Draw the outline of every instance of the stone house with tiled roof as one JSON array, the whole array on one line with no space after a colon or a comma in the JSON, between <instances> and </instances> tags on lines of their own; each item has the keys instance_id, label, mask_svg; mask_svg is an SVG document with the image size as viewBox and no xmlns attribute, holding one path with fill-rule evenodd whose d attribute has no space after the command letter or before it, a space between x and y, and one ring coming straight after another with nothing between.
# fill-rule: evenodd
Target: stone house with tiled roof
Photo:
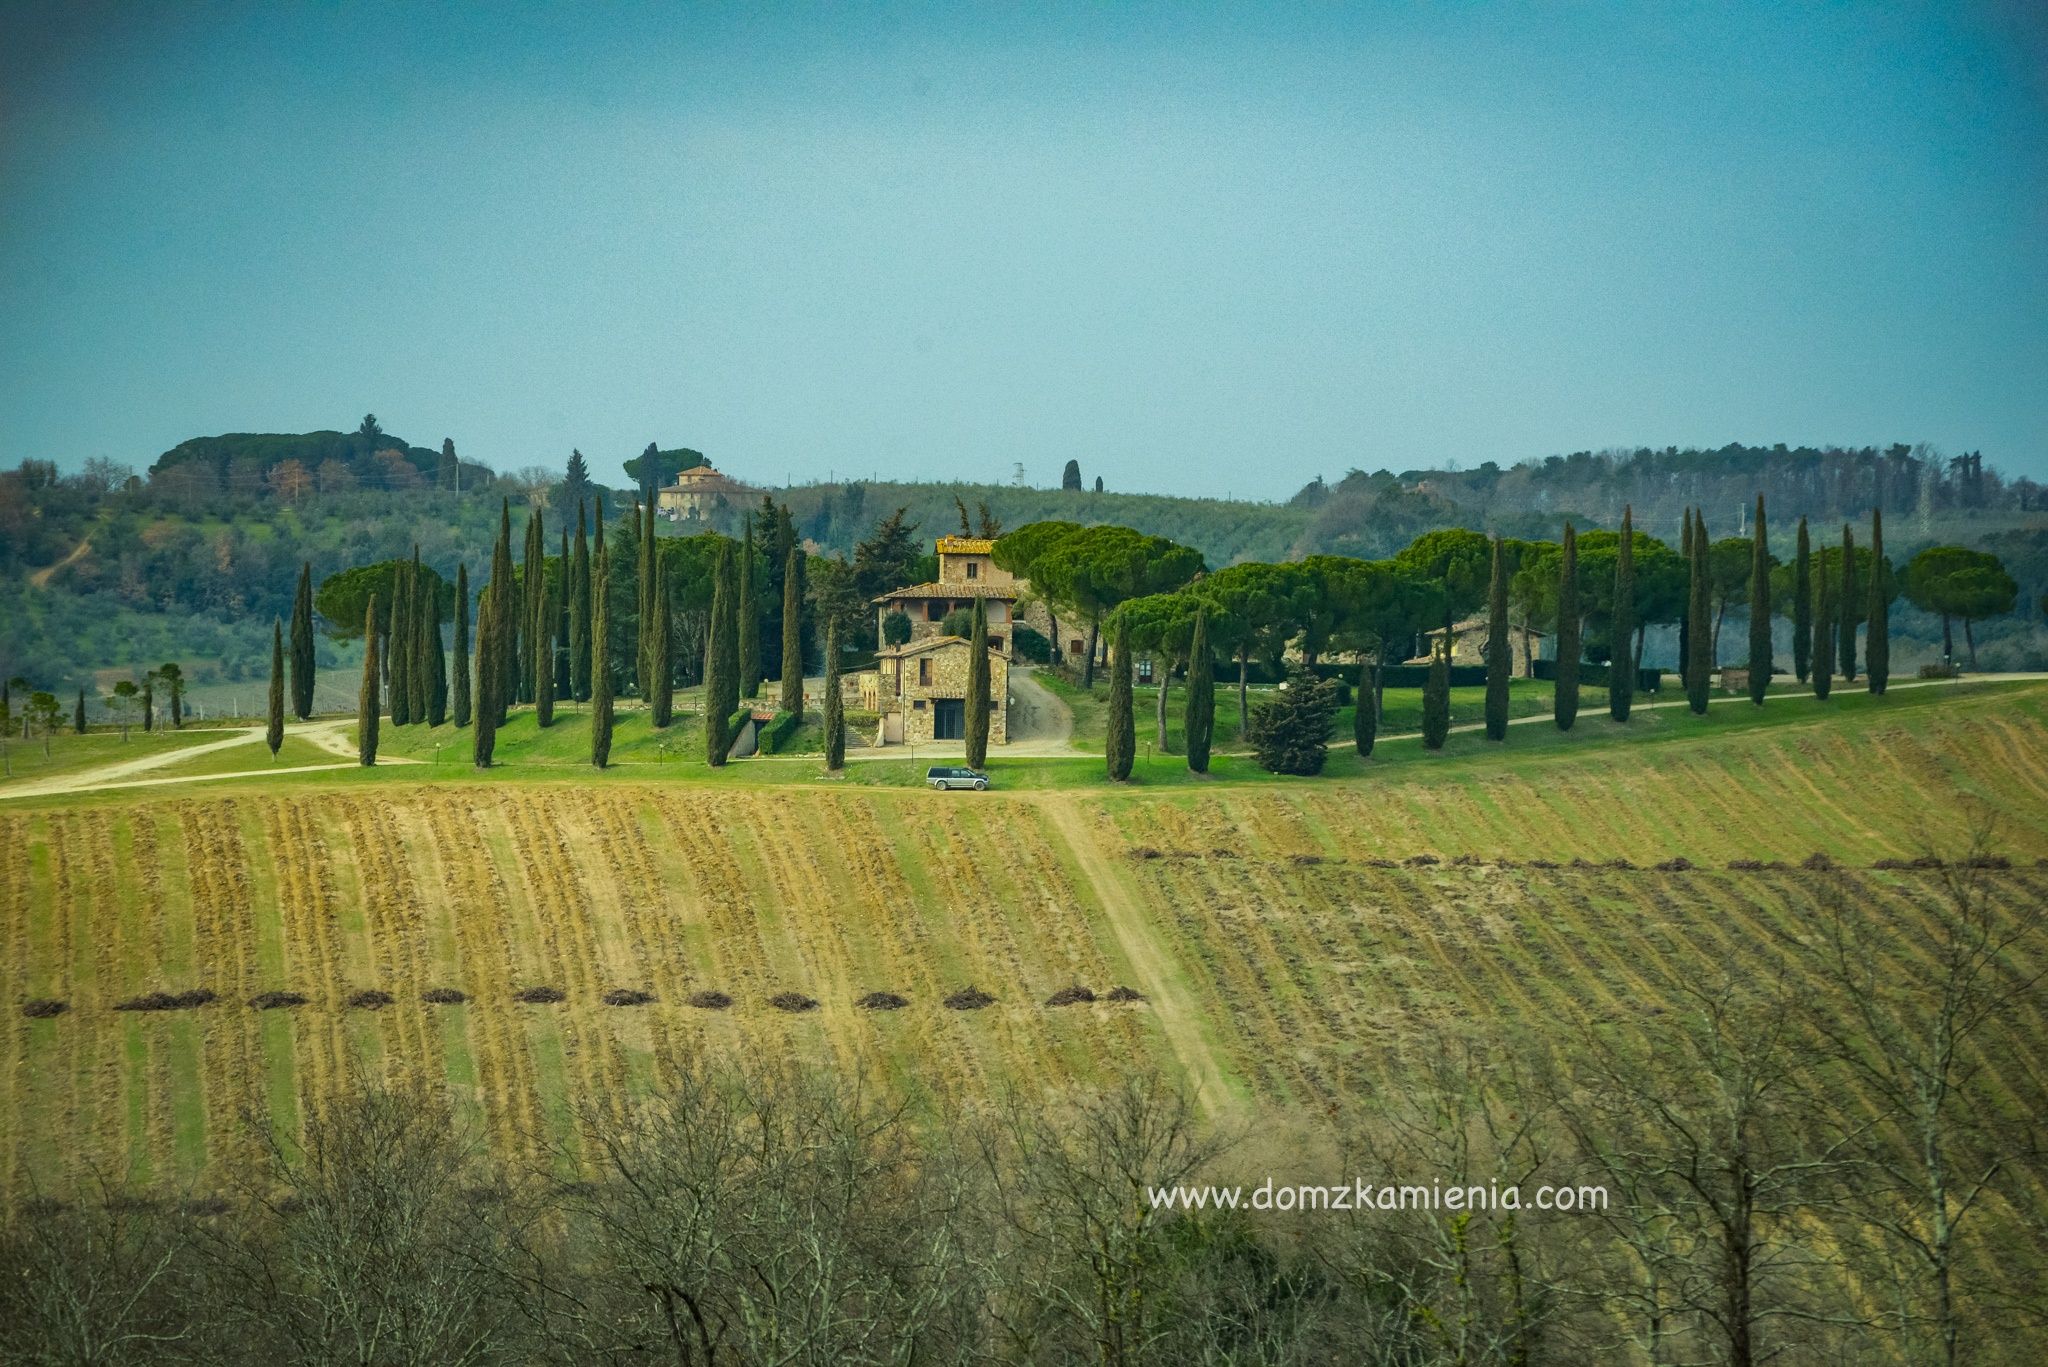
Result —
<instances>
[{"instance_id":1,"label":"stone house with tiled roof","mask_svg":"<svg viewBox=\"0 0 2048 1367\"><path fill-rule=\"evenodd\" d=\"M1013 655L1013 634L1017 602L1028 592L1029 584L996 565L992 560L993 539L942 536L935 541L940 573L936 581L895 590L873 600L877 610L877 640L887 640L884 624L890 611L902 611L911 619L911 645L943 635L942 624L947 614L957 608L969 608L977 597L986 602L989 642L1007 658Z\"/></svg>"},{"instance_id":2,"label":"stone house with tiled roof","mask_svg":"<svg viewBox=\"0 0 2048 1367\"><path fill-rule=\"evenodd\" d=\"M915 744L962 739L965 735L965 705L972 646L961 637L928 634L924 638L878 651L877 668L858 675L861 708L881 715L879 744ZM988 648L990 700L989 742L993 745L1007 744L1008 655L992 643Z\"/></svg>"}]
</instances>

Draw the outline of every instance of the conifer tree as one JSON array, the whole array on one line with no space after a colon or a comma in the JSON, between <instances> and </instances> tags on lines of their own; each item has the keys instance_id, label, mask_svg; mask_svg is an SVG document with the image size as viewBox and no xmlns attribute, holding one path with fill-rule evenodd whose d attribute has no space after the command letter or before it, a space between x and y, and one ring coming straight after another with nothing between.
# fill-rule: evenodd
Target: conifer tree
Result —
<instances>
[{"instance_id":1,"label":"conifer tree","mask_svg":"<svg viewBox=\"0 0 2048 1367\"><path fill-rule=\"evenodd\" d=\"M1574 725L1579 704L1580 658L1583 650L1576 536L1573 526L1567 521L1563 535L1557 617L1553 712L1555 724L1560 731L1569 731ZM1688 509L1687 530L1689 540L1690 518Z\"/></svg>"},{"instance_id":2,"label":"conifer tree","mask_svg":"<svg viewBox=\"0 0 2048 1367\"><path fill-rule=\"evenodd\" d=\"M618 687L619 655L611 638L609 627L606 637L597 637L595 619L595 578L590 589L593 619L592 630L591 657L593 669L600 662L611 671L611 688L615 697ZM603 501L600 495L595 501L594 540L591 554L594 575L596 565L605 552Z\"/></svg>"},{"instance_id":3,"label":"conifer tree","mask_svg":"<svg viewBox=\"0 0 2048 1367\"><path fill-rule=\"evenodd\" d=\"M1692 551L1689 568L1688 612L1692 627L1688 641L1685 679L1689 708L1695 715L1704 715L1708 709L1712 667L1709 656L1712 649L1712 632L1708 625L1710 588L1708 557L1708 536L1702 513L1695 512L1692 523Z\"/></svg>"},{"instance_id":4,"label":"conifer tree","mask_svg":"<svg viewBox=\"0 0 2048 1367\"><path fill-rule=\"evenodd\" d=\"M654 617L654 586L652 521L651 508L645 510L637 500L634 506L634 529L636 540L636 615L635 683L641 699L651 702L651 686L654 670L652 658Z\"/></svg>"},{"instance_id":5,"label":"conifer tree","mask_svg":"<svg viewBox=\"0 0 2048 1367\"><path fill-rule=\"evenodd\" d=\"M84 690L82 686L78 692L74 715L74 730L76 734L82 735L87 733L86 707Z\"/></svg>"},{"instance_id":6,"label":"conifer tree","mask_svg":"<svg viewBox=\"0 0 2048 1367\"><path fill-rule=\"evenodd\" d=\"M554 693L557 699L569 699L574 696L571 666L571 651L570 604L574 596L573 566L565 524L560 530L561 550L558 566L557 590L550 595L554 600L555 624L553 653L556 661Z\"/></svg>"},{"instance_id":7,"label":"conifer tree","mask_svg":"<svg viewBox=\"0 0 2048 1367\"><path fill-rule=\"evenodd\" d=\"M304 561L298 582L290 629L291 692L293 714L301 721L310 719L314 705L316 660L312 620L313 589L309 561Z\"/></svg>"},{"instance_id":8,"label":"conifer tree","mask_svg":"<svg viewBox=\"0 0 2048 1367\"><path fill-rule=\"evenodd\" d=\"M792 544L786 557L783 593L780 711L801 715L803 709L803 682L802 617L804 560L801 548Z\"/></svg>"},{"instance_id":9,"label":"conifer tree","mask_svg":"<svg viewBox=\"0 0 2048 1367\"><path fill-rule=\"evenodd\" d=\"M729 727L730 719L737 706L737 658L735 598L735 566L730 542L721 545L714 575L713 596L708 629L704 695L704 724L708 763L715 768L725 765L732 742Z\"/></svg>"},{"instance_id":10,"label":"conifer tree","mask_svg":"<svg viewBox=\"0 0 2048 1367\"><path fill-rule=\"evenodd\" d=\"M984 599L977 596L973 602L968 639L969 654L965 709L965 751L968 766L977 769L985 767L990 729L990 692L991 684Z\"/></svg>"},{"instance_id":11,"label":"conifer tree","mask_svg":"<svg viewBox=\"0 0 2048 1367\"><path fill-rule=\"evenodd\" d=\"M409 644L409 712L414 723L427 723L434 710L433 674L438 643L438 615L437 578L422 568L415 545L412 572L413 591L412 632Z\"/></svg>"},{"instance_id":12,"label":"conifer tree","mask_svg":"<svg viewBox=\"0 0 2048 1367\"><path fill-rule=\"evenodd\" d=\"M1509 692L1510 660L1506 562L1502 540L1497 534L1493 540L1488 622L1489 633L1486 657L1485 733L1491 741L1504 741L1507 729L1510 707Z\"/></svg>"},{"instance_id":13,"label":"conifer tree","mask_svg":"<svg viewBox=\"0 0 2048 1367\"><path fill-rule=\"evenodd\" d=\"M612 740L614 719L612 671L605 646L610 634L610 575L609 552L601 545L601 538L593 568L591 630L593 656L591 664L591 722L592 764L599 768L607 767Z\"/></svg>"},{"instance_id":14,"label":"conifer tree","mask_svg":"<svg viewBox=\"0 0 2048 1367\"><path fill-rule=\"evenodd\" d=\"M286 665L282 620L274 617L272 670L269 682L266 733L266 741L274 760L279 752L284 735Z\"/></svg>"},{"instance_id":15,"label":"conifer tree","mask_svg":"<svg viewBox=\"0 0 2048 1367\"><path fill-rule=\"evenodd\" d=\"M1688 569L1688 593L1681 608L1678 629L1678 669L1682 686L1690 693L1692 678L1692 660L1691 639L1693 594L1691 581L1696 573L1694 558L1695 529L1693 509L1689 505L1684 511L1681 556Z\"/></svg>"},{"instance_id":16,"label":"conifer tree","mask_svg":"<svg viewBox=\"0 0 2048 1367\"><path fill-rule=\"evenodd\" d=\"M1450 728L1448 661L1451 647L1451 632L1447 627L1441 641L1433 644L1430 664L1423 693L1422 724L1422 738L1425 749L1438 750L1445 744Z\"/></svg>"},{"instance_id":17,"label":"conifer tree","mask_svg":"<svg viewBox=\"0 0 2048 1367\"><path fill-rule=\"evenodd\" d=\"M173 729L182 729L183 719L183 691L184 683L180 666L173 661L164 663L157 671L159 676L165 680L168 692L168 706Z\"/></svg>"},{"instance_id":18,"label":"conifer tree","mask_svg":"<svg viewBox=\"0 0 2048 1367\"><path fill-rule=\"evenodd\" d=\"M571 673L571 694L578 703L587 702L591 696L592 641L591 634L591 562L589 542L587 538L584 506L578 502L577 531L569 596L570 625L568 638Z\"/></svg>"},{"instance_id":19,"label":"conifer tree","mask_svg":"<svg viewBox=\"0 0 2048 1367\"><path fill-rule=\"evenodd\" d=\"M655 585L651 600L655 621L651 658L653 689L650 704L652 724L659 729L670 725L673 712L672 578L661 566L657 555Z\"/></svg>"},{"instance_id":20,"label":"conifer tree","mask_svg":"<svg viewBox=\"0 0 2048 1367\"><path fill-rule=\"evenodd\" d=\"M531 633L534 676L532 683L538 729L546 729L552 726L555 673L553 627L556 615L552 594L548 588L543 570L531 624Z\"/></svg>"},{"instance_id":21,"label":"conifer tree","mask_svg":"<svg viewBox=\"0 0 2048 1367\"><path fill-rule=\"evenodd\" d=\"M836 773L844 768L845 738L844 711L839 668L837 622L828 618L824 645L825 651L823 713L827 770Z\"/></svg>"},{"instance_id":22,"label":"conifer tree","mask_svg":"<svg viewBox=\"0 0 2048 1367\"><path fill-rule=\"evenodd\" d=\"M1833 618L1834 607L1829 581L1827 563L1824 554L1819 561L1812 589L1812 613L1819 632L1812 664L1811 681L1815 697L1824 702L1830 697L1834 658L1833 643L1827 629Z\"/></svg>"},{"instance_id":23,"label":"conifer tree","mask_svg":"<svg viewBox=\"0 0 2048 1367\"><path fill-rule=\"evenodd\" d=\"M1359 758L1370 758L1376 743L1379 697L1378 690L1374 685L1374 666L1362 657L1360 662L1356 702L1354 708L1354 745Z\"/></svg>"},{"instance_id":24,"label":"conifer tree","mask_svg":"<svg viewBox=\"0 0 2048 1367\"><path fill-rule=\"evenodd\" d=\"M430 620L428 641L429 695L427 721L430 726L438 727L446 722L448 714L448 662L436 612Z\"/></svg>"},{"instance_id":25,"label":"conifer tree","mask_svg":"<svg viewBox=\"0 0 2048 1367\"><path fill-rule=\"evenodd\" d=\"M519 693L521 702L537 702L536 683L546 655L546 642L540 630L546 591L544 560L544 540L537 512L530 514L524 548L524 563L517 606L519 641Z\"/></svg>"},{"instance_id":26,"label":"conifer tree","mask_svg":"<svg viewBox=\"0 0 2048 1367\"><path fill-rule=\"evenodd\" d=\"M365 627L366 650L358 702L358 739L359 763L366 767L375 765L378 745L381 704L379 683L380 677L379 640L376 628L376 595L372 592L367 603Z\"/></svg>"},{"instance_id":27,"label":"conifer tree","mask_svg":"<svg viewBox=\"0 0 2048 1367\"><path fill-rule=\"evenodd\" d=\"M1811 548L1807 518L1801 517L1798 528L1793 583L1793 649L1796 677L1801 684L1807 682L1812 662L1814 621L1812 598Z\"/></svg>"},{"instance_id":28,"label":"conifer tree","mask_svg":"<svg viewBox=\"0 0 2048 1367\"><path fill-rule=\"evenodd\" d=\"M411 570L408 563L400 560L393 577L393 589L388 616L388 656L385 663L388 684L387 689L391 723L396 728L410 723L407 655L412 632L409 611L411 596Z\"/></svg>"},{"instance_id":29,"label":"conifer tree","mask_svg":"<svg viewBox=\"0 0 2048 1367\"><path fill-rule=\"evenodd\" d=\"M1108 707L1108 727L1105 750L1108 777L1120 783L1128 779L1133 767L1135 743L1132 662L1128 623L1122 614L1118 614L1112 644L1110 667L1111 674Z\"/></svg>"},{"instance_id":30,"label":"conifer tree","mask_svg":"<svg viewBox=\"0 0 2048 1367\"><path fill-rule=\"evenodd\" d=\"M1888 603L1885 593L1881 509L1872 508L1871 572L1866 613L1865 661L1868 692L1882 696L1888 687L1889 666Z\"/></svg>"},{"instance_id":31,"label":"conifer tree","mask_svg":"<svg viewBox=\"0 0 2048 1367\"><path fill-rule=\"evenodd\" d=\"M1617 552L1614 599L1612 615L1609 692L1610 716L1614 721L1625 722L1629 719L1636 682L1636 671L1633 642L1636 630L1634 587L1632 507L1625 505Z\"/></svg>"},{"instance_id":32,"label":"conifer tree","mask_svg":"<svg viewBox=\"0 0 2048 1367\"><path fill-rule=\"evenodd\" d=\"M1765 503L1762 493L1757 495L1750 586L1749 659L1748 663L1749 693L1752 703L1761 707L1766 696L1774 658L1770 582L1770 562Z\"/></svg>"},{"instance_id":33,"label":"conifer tree","mask_svg":"<svg viewBox=\"0 0 2048 1367\"><path fill-rule=\"evenodd\" d=\"M147 735L152 729L154 710L154 687L157 676L153 670L145 673L142 686L142 728Z\"/></svg>"},{"instance_id":34,"label":"conifer tree","mask_svg":"<svg viewBox=\"0 0 2048 1367\"><path fill-rule=\"evenodd\" d=\"M495 729L505 724L517 688L513 681L517 665L517 645L514 627L516 590L510 541L509 499L501 502L501 524L499 540L494 550L491 578L483 599L492 651L489 700ZM478 706L483 706L485 699L480 688Z\"/></svg>"},{"instance_id":35,"label":"conifer tree","mask_svg":"<svg viewBox=\"0 0 2048 1367\"><path fill-rule=\"evenodd\" d=\"M1184 712L1184 733L1188 767L1194 773L1208 773L1213 742L1215 703L1213 652L1209 643L1206 608L1198 604L1190 644L1187 693ZM1371 740L1369 730L1362 743L1361 754L1370 754ZM1361 695L1360 708L1370 712L1370 700Z\"/></svg>"},{"instance_id":36,"label":"conifer tree","mask_svg":"<svg viewBox=\"0 0 2048 1367\"><path fill-rule=\"evenodd\" d=\"M1856 571L1855 548L1851 528L1845 523L1843 527L1840 580L1835 593L1838 654L1838 671L1845 684L1853 682L1856 676L1856 612L1859 588Z\"/></svg>"},{"instance_id":37,"label":"conifer tree","mask_svg":"<svg viewBox=\"0 0 2048 1367\"><path fill-rule=\"evenodd\" d=\"M472 699L469 671L469 597L465 561L458 565L453 635L452 702L453 721L457 728L467 726L471 721Z\"/></svg>"},{"instance_id":38,"label":"conifer tree","mask_svg":"<svg viewBox=\"0 0 2048 1367\"><path fill-rule=\"evenodd\" d=\"M762 679L759 597L755 577L755 555L752 520L750 516L745 522L739 568L737 603L738 617L738 664L741 695L749 699L758 698Z\"/></svg>"}]
</instances>

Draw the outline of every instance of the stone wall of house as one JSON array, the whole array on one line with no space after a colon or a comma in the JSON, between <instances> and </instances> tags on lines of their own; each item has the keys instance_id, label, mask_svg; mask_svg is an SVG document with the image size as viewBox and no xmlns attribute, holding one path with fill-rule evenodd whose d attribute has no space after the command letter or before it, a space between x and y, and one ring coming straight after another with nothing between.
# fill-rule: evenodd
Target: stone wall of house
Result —
<instances>
[{"instance_id":1,"label":"stone wall of house","mask_svg":"<svg viewBox=\"0 0 2048 1367\"><path fill-rule=\"evenodd\" d=\"M885 675L879 679L884 709L900 705L904 716L904 741L908 744L925 744L933 741L934 717L931 702L936 699L963 699L966 695L969 651L964 643L957 646L940 648L926 654L902 659L903 680L900 700L895 698ZM990 655L991 710L990 745L1007 744L1008 692L1007 686L1008 664L1000 655ZM919 684L918 662L929 659L931 663L931 683Z\"/></svg>"}]
</instances>

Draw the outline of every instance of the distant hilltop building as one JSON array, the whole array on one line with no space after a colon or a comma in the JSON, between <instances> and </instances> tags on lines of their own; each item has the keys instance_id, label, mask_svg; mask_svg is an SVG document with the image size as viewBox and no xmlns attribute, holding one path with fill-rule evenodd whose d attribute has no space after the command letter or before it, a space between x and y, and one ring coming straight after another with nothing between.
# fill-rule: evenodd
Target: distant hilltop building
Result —
<instances>
[{"instance_id":1,"label":"distant hilltop building","mask_svg":"<svg viewBox=\"0 0 2048 1367\"><path fill-rule=\"evenodd\" d=\"M707 462L679 472L673 484L661 488L657 491L656 506L658 514L675 522L694 517L701 519L708 518L720 499L734 504L751 493L750 489L716 470L712 463Z\"/></svg>"}]
</instances>

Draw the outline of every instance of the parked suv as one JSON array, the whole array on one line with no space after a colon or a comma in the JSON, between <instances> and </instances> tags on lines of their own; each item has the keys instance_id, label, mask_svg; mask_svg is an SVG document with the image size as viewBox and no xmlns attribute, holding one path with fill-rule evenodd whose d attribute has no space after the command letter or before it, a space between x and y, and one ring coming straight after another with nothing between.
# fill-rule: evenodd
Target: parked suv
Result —
<instances>
[{"instance_id":1,"label":"parked suv","mask_svg":"<svg viewBox=\"0 0 2048 1367\"><path fill-rule=\"evenodd\" d=\"M942 791L957 788L969 788L977 790L988 790L989 780L986 774L967 767L931 766L927 773L927 781L933 789Z\"/></svg>"}]
</instances>

